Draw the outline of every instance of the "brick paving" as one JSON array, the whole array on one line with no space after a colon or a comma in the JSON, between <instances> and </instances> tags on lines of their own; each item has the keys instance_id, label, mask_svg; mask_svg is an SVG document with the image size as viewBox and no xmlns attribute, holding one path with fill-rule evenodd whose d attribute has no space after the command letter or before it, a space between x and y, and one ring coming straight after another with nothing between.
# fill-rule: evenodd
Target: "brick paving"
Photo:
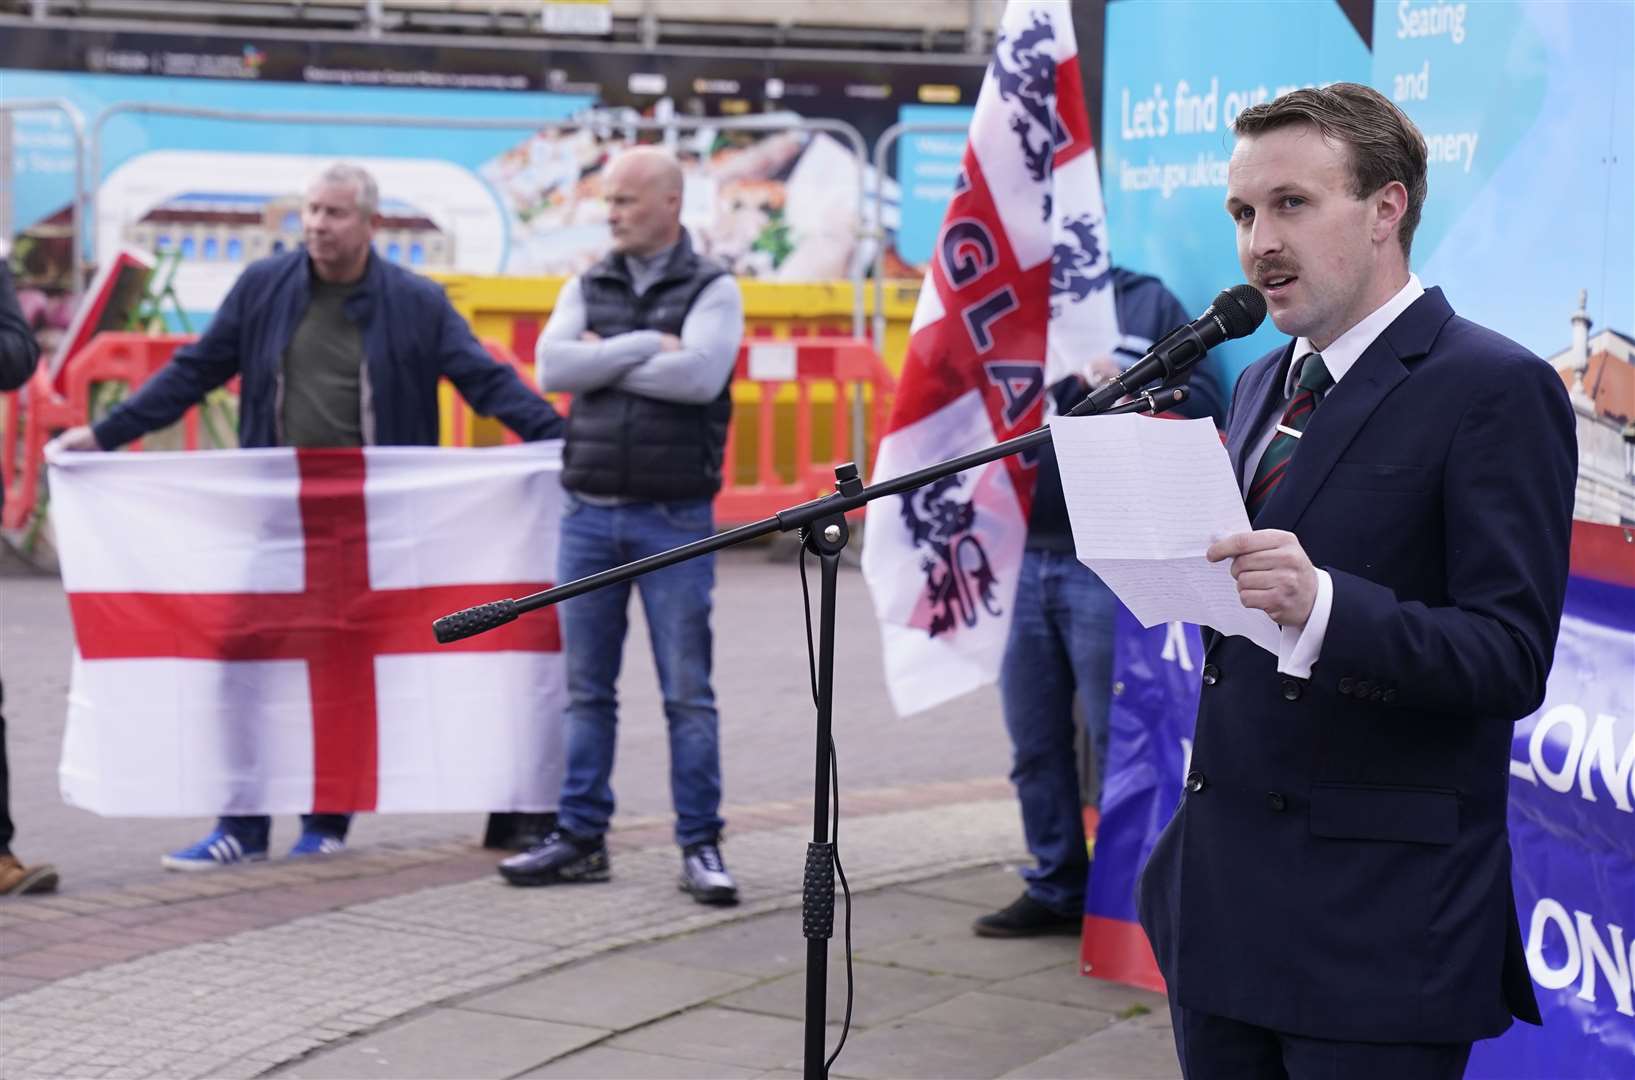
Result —
<instances>
[{"instance_id":1,"label":"brick paving","mask_svg":"<svg viewBox=\"0 0 1635 1080\"><path fill-rule=\"evenodd\" d=\"M808 830L800 806L783 802L746 808L745 817L772 827L738 830L725 846L745 899L736 909L693 905L674 887L678 860L666 826L646 823L611 835L615 882L599 887L525 890L506 887L493 872L494 855L464 846L345 855L317 864L252 866L173 882L0 905L0 934L10 952L0 963L10 993L0 1004L0 1076L89 1077L116 1068L146 1076L251 1076L319 1047L458 994L489 988L614 949L795 906ZM852 794L840 845L855 889L877 888L1015 854L1020 848L1015 807L1000 781L933 784Z\"/></svg>"},{"instance_id":2,"label":"brick paving","mask_svg":"<svg viewBox=\"0 0 1635 1080\"><path fill-rule=\"evenodd\" d=\"M218 940L241 931L264 928L297 918L458 882L490 878L497 855L464 841L409 849L351 852L331 860L253 864L218 873L173 874L160 881L0 903L0 998L36 988L48 982L177 946ZM912 789L888 789L847 795L847 807L864 815L970 797L1004 799L1009 789L998 781L923 784ZM732 809L732 817L748 835L770 826L790 827L810 815L806 807L791 801ZM652 821L618 827L609 839L613 852L666 845L669 823Z\"/></svg>"}]
</instances>

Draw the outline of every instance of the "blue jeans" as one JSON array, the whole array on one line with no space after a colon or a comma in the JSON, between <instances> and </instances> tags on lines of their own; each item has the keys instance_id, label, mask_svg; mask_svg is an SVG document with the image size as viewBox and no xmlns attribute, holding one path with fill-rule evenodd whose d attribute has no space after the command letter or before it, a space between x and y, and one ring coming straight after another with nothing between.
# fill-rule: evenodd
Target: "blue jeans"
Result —
<instances>
[{"instance_id":1,"label":"blue jeans","mask_svg":"<svg viewBox=\"0 0 1635 1080\"><path fill-rule=\"evenodd\" d=\"M610 781L615 753L617 718L616 686L628 624L627 612L632 583L640 593L663 699L669 739L671 796L676 816L675 837L682 846L716 839L722 829L718 716L711 684L712 642L710 620L714 574L713 554L684 562L565 601L559 608L566 661L569 700L565 716L568 761L559 808L559 827L581 838L601 837L607 830L616 805ZM711 499L600 506L566 495L557 576L564 583L704 538L714 531Z\"/></svg>"},{"instance_id":2,"label":"blue jeans","mask_svg":"<svg viewBox=\"0 0 1635 1080\"><path fill-rule=\"evenodd\" d=\"M269 845L271 817L261 815L228 815L218 818L218 827L229 832L251 849L265 848ZM352 814L302 814L301 819L302 831L319 833L344 840L348 831Z\"/></svg>"},{"instance_id":3,"label":"blue jeans","mask_svg":"<svg viewBox=\"0 0 1635 1080\"><path fill-rule=\"evenodd\" d=\"M1026 842L1038 865L1021 871L1029 897L1061 915L1082 915L1088 865L1075 746L1076 723L1073 705L1076 690L1083 702L1099 787L1105 768L1116 599L1106 585L1071 554L1029 548L1024 554L1000 676L1004 717L1013 747L1012 779L1019 796Z\"/></svg>"}]
</instances>

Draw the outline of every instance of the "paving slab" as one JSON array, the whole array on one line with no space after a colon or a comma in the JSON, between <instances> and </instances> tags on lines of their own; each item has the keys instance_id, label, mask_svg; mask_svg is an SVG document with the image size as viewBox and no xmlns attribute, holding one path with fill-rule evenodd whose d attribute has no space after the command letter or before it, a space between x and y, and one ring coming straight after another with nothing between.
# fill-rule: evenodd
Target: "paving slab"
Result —
<instances>
[{"instance_id":1,"label":"paving slab","mask_svg":"<svg viewBox=\"0 0 1635 1080\"><path fill-rule=\"evenodd\" d=\"M913 1019L905 1020L859 1032L853 1032L833 1070L837 1075L865 1080L955 1080L996 1077L1058 1049L1066 1039L1046 1040L1033 1033L984 1031L981 1039L971 1038L967 1030Z\"/></svg>"},{"instance_id":2,"label":"paving slab","mask_svg":"<svg viewBox=\"0 0 1635 1080\"><path fill-rule=\"evenodd\" d=\"M1079 942L1076 937L1052 935L1043 937L1002 939L978 937L968 928L962 928L908 940L865 951L861 957L871 962L911 968L922 971L958 975L991 980L1012 978L1040 971L1063 969L1078 978Z\"/></svg>"},{"instance_id":3,"label":"paving slab","mask_svg":"<svg viewBox=\"0 0 1635 1080\"><path fill-rule=\"evenodd\" d=\"M970 926L974 916L971 905L920 893L911 888L855 896L852 917L852 937L855 950L863 952L899 943L946 933L970 934ZM844 906L837 901L834 941L842 942Z\"/></svg>"},{"instance_id":4,"label":"paving slab","mask_svg":"<svg viewBox=\"0 0 1635 1080\"><path fill-rule=\"evenodd\" d=\"M853 1027L869 1027L899 1018L931 1005L979 988L982 984L976 980L860 962L854 963L854 996L852 1019ZM726 1006L802 1020L806 1011L806 976L804 972L786 976L726 996L720 1000ZM838 1023L845 1015L847 986L844 959L832 957L828 971L827 1018Z\"/></svg>"},{"instance_id":5,"label":"paving slab","mask_svg":"<svg viewBox=\"0 0 1635 1080\"><path fill-rule=\"evenodd\" d=\"M1015 901L1023 891L1024 885L1013 864L990 866L966 873L940 877L915 884L909 891L915 894L942 898L981 908L979 914L1000 909Z\"/></svg>"},{"instance_id":6,"label":"paving slab","mask_svg":"<svg viewBox=\"0 0 1635 1080\"><path fill-rule=\"evenodd\" d=\"M805 969L807 948L799 910L790 909L737 922L728 927L701 930L641 948L637 955L680 965L766 977ZM970 906L901 889L860 893L852 899L852 939L855 956L868 950L945 931L968 928L973 915ZM829 963L843 963L845 905L838 900Z\"/></svg>"},{"instance_id":7,"label":"paving slab","mask_svg":"<svg viewBox=\"0 0 1635 1080\"><path fill-rule=\"evenodd\" d=\"M1065 1077L1103 1077L1121 1080L1181 1080L1173 1041L1153 1039L1151 1030L1128 1024L1120 1024L1076 1041L1056 1051L1003 1074L1007 1077L1028 1078L1032 1080L1058 1080Z\"/></svg>"},{"instance_id":8,"label":"paving slab","mask_svg":"<svg viewBox=\"0 0 1635 1080\"><path fill-rule=\"evenodd\" d=\"M1118 1021L1112 1014L1092 1009L1071 1007L977 991L964 994L921 1010L906 1018L936 1023L969 1031L992 1031L1030 1034L1055 1041L1080 1039Z\"/></svg>"},{"instance_id":9,"label":"paving slab","mask_svg":"<svg viewBox=\"0 0 1635 1080\"><path fill-rule=\"evenodd\" d=\"M455 1009L434 1009L401 1024L364 1037L308 1061L298 1061L271 1074L291 1080L361 1080L370 1076L395 1080L483 1080L507 1078L608 1036L608 1030Z\"/></svg>"},{"instance_id":10,"label":"paving slab","mask_svg":"<svg viewBox=\"0 0 1635 1080\"><path fill-rule=\"evenodd\" d=\"M613 1047L731 1065L770 1069L800 1067L803 1043L803 1025L795 1019L717 1007L706 1007L616 1036L607 1044Z\"/></svg>"},{"instance_id":11,"label":"paving slab","mask_svg":"<svg viewBox=\"0 0 1635 1080\"><path fill-rule=\"evenodd\" d=\"M759 1069L629 1050L608 1046L595 1046L574 1053L524 1074L522 1080L588 1080L709 1080L734 1080L768 1075Z\"/></svg>"},{"instance_id":12,"label":"paving slab","mask_svg":"<svg viewBox=\"0 0 1635 1080\"><path fill-rule=\"evenodd\" d=\"M620 953L555 971L460 1003L464 1009L624 1031L752 984L752 977L689 967Z\"/></svg>"},{"instance_id":13,"label":"paving slab","mask_svg":"<svg viewBox=\"0 0 1635 1080\"><path fill-rule=\"evenodd\" d=\"M988 987L989 992L1033 1000L1101 1010L1119 1015L1129 1015L1137 1006L1150 1012L1167 1012L1167 1002L1164 996L1153 992L1080 975L1076 968L1052 968L995 983Z\"/></svg>"},{"instance_id":14,"label":"paving slab","mask_svg":"<svg viewBox=\"0 0 1635 1080\"><path fill-rule=\"evenodd\" d=\"M800 911L792 908L718 927L695 931L651 945L637 947L629 951L629 955L696 968L761 977L769 977L804 969L807 951L806 939L802 936Z\"/></svg>"}]
</instances>

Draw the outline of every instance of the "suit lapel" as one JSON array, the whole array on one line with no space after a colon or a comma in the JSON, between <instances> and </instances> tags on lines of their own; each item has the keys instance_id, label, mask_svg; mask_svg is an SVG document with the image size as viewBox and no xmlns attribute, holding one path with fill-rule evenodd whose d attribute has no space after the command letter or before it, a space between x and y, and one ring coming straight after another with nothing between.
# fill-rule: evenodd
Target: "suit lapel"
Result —
<instances>
[{"instance_id":1,"label":"suit lapel","mask_svg":"<svg viewBox=\"0 0 1635 1080\"><path fill-rule=\"evenodd\" d=\"M1405 365L1424 356L1452 312L1439 289L1429 289L1376 338L1341 381L1326 396L1308 424L1286 474L1253 523L1256 529L1293 530L1338 460L1388 394L1409 375Z\"/></svg>"},{"instance_id":2,"label":"suit lapel","mask_svg":"<svg viewBox=\"0 0 1635 1080\"><path fill-rule=\"evenodd\" d=\"M1273 412L1283 407L1282 389L1293 346L1292 340L1282 351L1275 362L1247 370L1236 390L1234 408L1228 428L1226 448L1232 465L1234 479L1242 490L1245 459ZM1211 627L1203 626L1202 631L1204 654L1206 661L1223 637Z\"/></svg>"}]
</instances>

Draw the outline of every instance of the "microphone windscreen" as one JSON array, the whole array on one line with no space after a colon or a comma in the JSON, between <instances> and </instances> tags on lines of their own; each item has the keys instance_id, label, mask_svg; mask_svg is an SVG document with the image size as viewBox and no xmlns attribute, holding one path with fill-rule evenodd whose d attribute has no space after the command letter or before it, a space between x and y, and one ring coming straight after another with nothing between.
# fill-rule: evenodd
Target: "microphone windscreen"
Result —
<instances>
[{"instance_id":1,"label":"microphone windscreen","mask_svg":"<svg viewBox=\"0 0 1635 1080\"><path fill-rule=\"evenodd\" d=\"M1211 305L1226 330L1228 339L1241 338L1254 332L1264 320L1267 312L1266 302L1261 293L1251 285L1240 284L1220 292Z\"/></svg>"}]
</instances>

